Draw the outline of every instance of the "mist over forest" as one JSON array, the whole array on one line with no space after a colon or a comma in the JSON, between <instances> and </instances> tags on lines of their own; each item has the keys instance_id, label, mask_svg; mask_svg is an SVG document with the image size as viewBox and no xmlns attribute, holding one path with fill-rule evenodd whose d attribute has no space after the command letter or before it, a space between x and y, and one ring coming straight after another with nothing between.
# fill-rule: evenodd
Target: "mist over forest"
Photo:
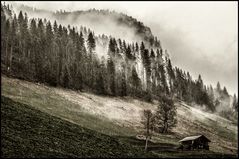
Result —
<instances>
[{"instance_id":1,"label":"mist over forest","mask_svg":"<svg viewBox=\"0 0 239 159\"><path fill-rule=\"evenodd\" d=\"M220 80L213 81L216 85L206 81L200 72L194 72L178 66L174 60L176 54L180 52L172 52L168 43L164 45L165 34L161 37L142 21L126 13L116 11L112 9L92 9L68 11L62 9L53 11L48 9L33 7L16 3L8 3L2 2L1 7L1 61L4 107L4 123L13 122L13 124L5 124L5 146L4 153L8 156L15 156L7 136L14 137L7 133L11 130L16 130L14 123L21 122L17 116L11 120L15 110L21 112L25 121L34 130L36 125L29 123L28 118L47 123L43 118L52 121L52 125L66 128L66 131L62 131L62 136L71 131L75 137L79 131L83 133L77 136L91 135L90 140L81 142L84 147L80 152L75 150L74 146L68 149L61 149L65 152L58 155L58 148L48 144L46 140L41 141L45 146L36 150L45 149L41 155L49 156L48 146L55 150L52 156L65 154L67 156L83 154L88 157L97 156L119 156L124 153L128 157L137 156L160 157L164 151L172 155L186 148L181 139L179 146L178 140L183 137L194 135L195 141L199 138L207 142L211 142L207 137L213 140L209 147L208 143L203 144L195 142L186 149L205 149L208 156L234 155L238 147L234 141L237 141L238 105L238 98L236 94L231 94L226 86L222 85ZM47 127L51 140L55 133L54 127ZM101 141L103 147L94 143L97 136ZM59 136L62 143L69 145L68 138L64 139ZM176 41L172 41L173 49L179 45ZM72 130L72 124L77 124L77 131ZM191 59L185 54L181 54L186 60ZM17 147L25 152L24 148L16 143ZM41 111L36 118L32 114ZM24 111L28 112L28 117L24 117ZM116 150L116 144L120 144L120 149ZM28 145L24 135L22 140ZM91 150L99 150L91 155ZM24 156L32 156L27 151ZM39 153L32 150L34 156ZM123 148L125 143L129 149ZM181 153L189 157L191 154ZM24 123L18 123L25 128ZM54 120L52 116L60 118ZM80 145L76 141L72 144ZM97 146L92 149L91 144ZM137 142L137 149L133 146ZM200 150L197 155L202 155ZM178 36L182 36L179 31ZM53 122L58 120L58 124Z\"/></svg>"},{"instance_id":2,"label":"mist over forest","mask_svg":"<svg viewBox=\"0 0 239 159\"><path fill-rule=\"evenodd\" d=\"M126 14L142 22L151 29L151 32L161 40L161 44L167 49L175 66L179 67L190 72L193 78L197 78L200 73L204 79L205 84L215 86L219 80L221 84L226 86L230 94L237 94L238 87L237 58L238 60L237 52L238 48L236 44L238 40L237 33L237 8L234 2L210 3L190 3L190 2L182 4L178 3L156 2L138 2L140 3L128 2L123 3L117 2L93 2L93 4L90 2L48 2L44 3L36 2L11 2L14 6L23 4L37 8L54 12L62 10L67 12L80 11L80 10L85 11L91 9L117 11L115 12Z\"/></svg>"}]
</instances>

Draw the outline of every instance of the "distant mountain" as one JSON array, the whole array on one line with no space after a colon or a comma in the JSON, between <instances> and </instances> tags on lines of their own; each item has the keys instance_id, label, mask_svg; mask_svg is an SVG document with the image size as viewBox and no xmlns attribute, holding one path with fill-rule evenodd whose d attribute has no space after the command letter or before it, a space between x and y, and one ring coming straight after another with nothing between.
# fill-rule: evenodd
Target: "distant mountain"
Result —
<instances>
[{"instance_id":1,"label":"distant mountain","mask_svg":"<svg viewBox=\"0 0 239 159\"><path fill-rule=\"evenodd\" d=\"M14 5L17 11L22 10L23 12L27 12L30 17L37 17L50 19L55 20L62 24L76 26L84 26L91 29L97 34L103 34L117 38L125 39L128 42L138 42L145 41L146 46L155 47L161 47L160 42L152 33L150 28L146 26L141 22L134 18L123 13L119 13L114 11L104 10L100 10L92 9L84 11L83 10L70 12L61 10L59 11L53 12L41 9L38 9L24 5Z\"/></svg>"}]
</instances>

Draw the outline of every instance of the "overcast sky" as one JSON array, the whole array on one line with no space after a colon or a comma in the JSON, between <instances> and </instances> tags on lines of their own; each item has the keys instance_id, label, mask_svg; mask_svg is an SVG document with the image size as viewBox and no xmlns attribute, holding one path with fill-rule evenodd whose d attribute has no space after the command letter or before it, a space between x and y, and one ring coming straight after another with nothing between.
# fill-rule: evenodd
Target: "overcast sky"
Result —
<instances>
[{"instance_id":1,"label":"overcast sky","mask_svg":"<svg viewBox=\"0 0 239 159\"><path fill-rule=\"evenodd\" d=\"M206 84L212 84L214 88L218 80L221 84L221 86L226 86L230 94L237 93L238 91L238 38L238 2L152 2L91 2L87 2L18 2L39 8L48 9L53 11L63 9L68 11L79 10L84 10L92 8L101 9L109 9L125 13L136 18L144 23L145 25L150 27L154 35L158 36L164 48L168 50L171 56L174 65L176 65L190 72L195 79L200 73Z\"/></svg>"}]
</instances>

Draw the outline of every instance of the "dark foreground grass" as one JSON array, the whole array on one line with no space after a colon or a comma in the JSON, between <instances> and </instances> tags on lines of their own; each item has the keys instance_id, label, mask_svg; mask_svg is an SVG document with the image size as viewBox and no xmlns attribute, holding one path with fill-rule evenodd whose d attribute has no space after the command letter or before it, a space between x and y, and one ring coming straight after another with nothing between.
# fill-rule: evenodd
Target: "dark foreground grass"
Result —
<instances>
[{"instance_id":1,"label":"dark foreground grass","mask_svg":"<svg viewBox=\"0 0 239 159\"><path fill-rule=\"evenodd\" d=\"M69 122L40 111L29 104L24 104L12 100L6 97L1 97L1 157L29 157L56 157L60 158L65 157L130 157L149 157L172 158L238 158L237 154L233 155L213 152L209 151L180 151L176 149L177 145L175 143L167 142L156 142L158 143L149 142L149 153L143 153L145 141L137 139L133 136L111 136L103 134ZM89 124L92 122L86 122ZM163 136L159 137L163 139Z\"/></svg>"},{"instance_id":2,"label":"dark foreground grass","mask_svg":"<svg viewBox=\"0 0 239 159\"><path fill-rule=\"evenodd\" d=\"M24 104L18 103L8 98L2 96L1 101L1 157L50 157L156 157L151 153L144 153L141 148L137 148L115 137L108 136L82 127L49 115Z\"/></svg>"}]
</instances>

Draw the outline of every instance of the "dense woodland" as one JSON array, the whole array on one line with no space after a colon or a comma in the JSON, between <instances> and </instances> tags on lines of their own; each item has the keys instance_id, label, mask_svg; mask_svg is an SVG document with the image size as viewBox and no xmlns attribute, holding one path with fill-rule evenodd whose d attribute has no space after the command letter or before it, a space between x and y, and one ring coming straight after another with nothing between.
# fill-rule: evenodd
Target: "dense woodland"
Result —
<instances>
[{"instance_id":1,"label":"dense woodland","mask_svg":"<svg viewBox=\"0 0 239 159\"><path fill-rule=\"evenodd\" d=\"M205 86L200 74L196 80L192 79L190 73L172 65L170 58L165 56L166 52L160 45L160 41L155 38L151 39L150 47L143 42L139 43L127 43L122 39L117 39L104 35L95 35L93 31L84 27L80 27L79 31L75 27L69 26L64 26L56 22L52 23L46 19L29 19L26 13L20 12L17 16L7 5L1 5L1 67L4 74L31 81L44 83L54 86L67 88L82 91L90 91L101 95L120 96L131 96L141 98L148 101L151 101L165 95L191 103L195 103L206 106L208 110L215 111L217 105L220 104L220 100L215 98L215 92L219 93L221 99L229 95L225 86L222 90L219 81L216 89L211 86ZM96 48L99 45L106 50L106 56L99 57ZM238 101L234 94L234 108L237 110Z\"/></svg>"}]
</instances>

